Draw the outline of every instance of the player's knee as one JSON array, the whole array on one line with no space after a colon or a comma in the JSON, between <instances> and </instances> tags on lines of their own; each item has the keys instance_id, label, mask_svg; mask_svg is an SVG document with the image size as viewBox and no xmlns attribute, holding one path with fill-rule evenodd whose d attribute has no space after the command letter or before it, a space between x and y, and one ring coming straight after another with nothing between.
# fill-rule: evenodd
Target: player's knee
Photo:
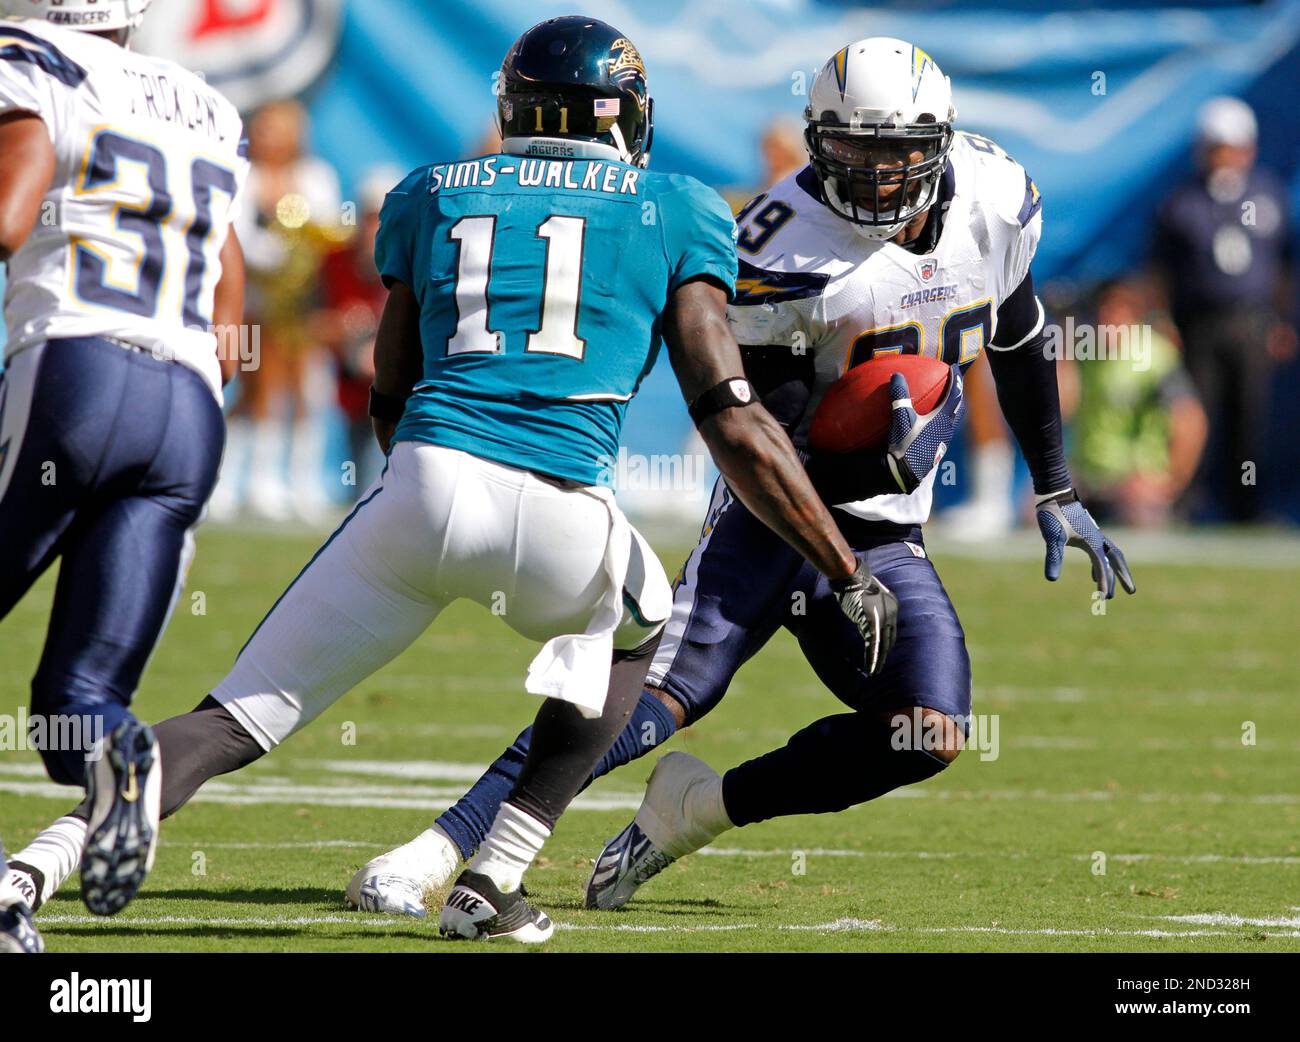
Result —
<instances>
[{"instance_id":1,"label":"player's knee","mask_svg":"<svg viewBox=\"0 0 1300 1042\"><path fill-rule=\"evenodd\" d=\"M686 725L686 710L682 703L662 689L651 685L647 684L644 691L655 698L669 710L678 729Z\"/></svg>"},{"instance_id":2,"label":"player's knee","mask_svg":"<svg viewBox=\"0 0 1300 1042\"><path fill-rule=\"evenodd\" d=\"M906 707L888 711L882 716L891 731L890 746L899 751L910 751L923 754L918 762L923 765L928 759L934 763L934 773L941 771L957 758L965 744L965 731L957 720L939 710L928 707Z\"/></svg>"}]
</instances>

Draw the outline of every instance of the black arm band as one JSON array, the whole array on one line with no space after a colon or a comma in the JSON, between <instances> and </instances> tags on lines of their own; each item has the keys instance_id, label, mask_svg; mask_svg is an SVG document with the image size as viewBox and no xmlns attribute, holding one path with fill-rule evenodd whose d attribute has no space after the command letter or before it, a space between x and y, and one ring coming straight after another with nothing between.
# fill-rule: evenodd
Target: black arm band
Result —
<instances>
[{"instance_id":1,"label":"black arm band","mask_svg":"<svg viewBox=\"0 0 1300 1042\"><path fill-rule=\"evenodd\" d=\"M1024 455L1032 476L1034 492L1040 495L1071 487L1072 483L1065 457L1055 360L1047 349L1046 336L1041 332L1012 350L986 350L995 384L1000 407Z\"/></svg>"},{"instance_id":2,"label":"black arm band","mask_svg":"<svg viewBox=\"0 0 1300 1042\"><path fill-rule=\"evenodd\" d=\"M402 397L393 396L381 393L372 386L369 391L369 401L368 412L371 417L381 420L395 423L400 421L404 411L407 399Z\"/></svg>"},{"instance_id":3,"label":"black arm band","mask_svg":"<svg viewBox=\"0 0 1300 1042\"><path fill-rule=\"evenodd\" d=\"M725 380L701 394L688 407L689 414L697 427L707 418L727 408L748 406L758 403L758 397L749 381L741 376Z\"/></svg>"}]
</instances>

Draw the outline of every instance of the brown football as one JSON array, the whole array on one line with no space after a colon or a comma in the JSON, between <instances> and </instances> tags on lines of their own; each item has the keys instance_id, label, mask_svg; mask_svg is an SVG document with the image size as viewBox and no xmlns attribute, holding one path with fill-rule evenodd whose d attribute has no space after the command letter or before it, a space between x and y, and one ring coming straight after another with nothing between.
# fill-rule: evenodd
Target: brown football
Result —
<instances>
[{"instance_id":1,"label":"brown football","mask_svg":"<svg viewBox=\"0 0 1300 1042\"><path fill-rule=\"evenodd\" d=\"M949 366L938 359L917 355L901 354L876 357L853 367L828 388L814 415L809 434L809 444L814 450L832 453L847 453L885 450L891 421L890 380L893 373L901 372L908 384L914 409L920 415L929 414L941 400L947 385Z\"/></svg>"}]
</instances>

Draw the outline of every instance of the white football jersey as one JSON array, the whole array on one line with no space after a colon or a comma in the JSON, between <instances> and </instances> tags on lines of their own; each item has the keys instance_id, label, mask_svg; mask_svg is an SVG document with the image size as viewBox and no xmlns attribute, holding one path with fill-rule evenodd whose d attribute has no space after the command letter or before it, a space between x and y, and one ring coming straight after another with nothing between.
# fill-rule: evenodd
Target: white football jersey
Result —
<instances>
[{"instance_id":1,"label":"white football jersey","mask_svg":"<svg viewBox=\"0 0 1300 1042\"><path fill-rule=\"evenodd\" d=\"M113 337L196 369L220 397L217 339L211 329L215 288L221 275L220 255L248 172L241 119L234 106L197 76L172 62L132 52L100 37L31 19L0 20L0 112L29 111L38 114L46 124L57 157L54 177L33 232L9 261L4 308L9 337L5 358L52 338L87 336Z\"/></svg>"},{"instance_id":2,"label":"white football jersey","mask_svg":"<svg viewBox=\"0 0 1300 1042\"><path fill-rule=\"evenodd\" d=\"M853 366L877 355L906 353L926 355L964 366L974 361L995 335L998 308L1027 275L1041 232L1041 199L1026 171L991 141L960 132L954 138L944 189L946 212L939 237L929 253L917 253L892 243L868 240L820 201L817 181L810 167L790 176L750 202L738 217L740 274L729 318L738 343L812 352L816 377L810 404L794 434L795 444L803 448L811 416L827 387ZM865 519L920 525L930 516L935 470L910 495L884 495L837 507Z\"/></svg>"}]
</instances>

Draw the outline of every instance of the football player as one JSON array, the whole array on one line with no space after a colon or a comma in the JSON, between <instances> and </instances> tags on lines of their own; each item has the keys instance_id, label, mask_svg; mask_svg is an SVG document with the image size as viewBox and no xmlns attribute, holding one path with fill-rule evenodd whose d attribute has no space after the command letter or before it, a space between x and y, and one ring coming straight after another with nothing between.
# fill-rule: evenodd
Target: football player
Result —
<instances>
[{"instance_id":1,"label":"football player","mask_svg":"<svg viewBox=\"0 0 1300 1042\"><path fill-rule=\"evenodd\" d=\"M783 746L720 774L696 758L675 752L659 760L636 818L601 853L587 888L588 906L618 908L646 880L727 829L782 815L838 811L936 775L957 757L970 711L971 675L962 627L925 549L921 527L929 515L935 472L961 412L961 370L987 349L1003 410L1031 469L1049 581L1058 578L1066 545L1087 551L1100 595L1113 597L1116 580L1135 591L1123 554L1102 534L1073 492L1063 452L1054 362L1044 350L1044 316L1029 272L1042 225L1040 192L1025 170L989 139L955 131L951 85L926 51L894 38L867 38L838 50L814 79L805 116L808 165L750 201L739 214L739 289L729 315L752 379L801 446L822 392L850 367L881 355L908 353L940 358L952 366L949 388L935 411L918 419L902 376L892 379L893 421L888 452L880 456L807 456L808 470L849 542L900 603L896 646L878 674L863 669L861 642L836 614L828 585L762 528L724 479L719 483L698 545L679 574L672 613L629 726L597 767L597 776L640 756L716 707L736 671L782 626L793 633L817 676L850 711L815 721ZM476 849L498 803L527 759L531 736L526 730L466 795L421 836L361 868L348 886L349 903L371 910L422 914L422 897ZM899 717L927 736L931 741L895 742Z\"/></svg>"},{"instance_id":2,"label":"football player","mask_svg":"<svg viewBox=\"0 0 1300 1042\"><path fill-rule=\"evenodd\" d=\"M2 0L0 28L0 256L7 265L5 370L0 378L0 619L56 559L62 559L44 650L32 684L32 715L46 724L40 754L53 781L87 787L87 817L71 828L86 905L97 914L112 914L131 898L152 863L157 833L160 768L154 737L128 707L174 604L191 547L190 534L213 487L225 440L216 326L236 327L242 318L243 268L238 241L229 228L248 166L241 149L242 123L235 108L201 79L170 61L135 54L127 47L151 0Z\"/></svg>"},{"instance_id":3,"label":"football player","mask_svg":"<svg viewBox=\"0 0 1300 1042\"><path fill-rule=\"evenodd\" d=\"M162 799L165 814L182 804L207 778L241 767L269 751L413 642L450 602L464 597L496 608L515 631L545 644L527 674L526 690L546 697L533 728L530 756L495 808L472 863L461 873L442 910L439 929L450 937L544 942L554 925L523 898L521 877L634 709L673 600L662 566L599 482L601 460L616 455L622 417L663 341L697 425L739 502L828 587L872 670L887 661L897 608L890 593L866 572L810 484L793 446L742 375L742 360L725 318L736 270L733 217L720 197L691 178L647 171L653 123L644 65L631 40L601 21L575 16L547 20L524 33L504 59L498 103L502 153L420 167L388 195L377 239L377 265L391 291L378 332L371 410L387 469L256 628L230 673L195 711L155 727L167 764ZM51 858L30 884L43 898L58 881L59 865Z\"/></svg>"}]
</instances>

